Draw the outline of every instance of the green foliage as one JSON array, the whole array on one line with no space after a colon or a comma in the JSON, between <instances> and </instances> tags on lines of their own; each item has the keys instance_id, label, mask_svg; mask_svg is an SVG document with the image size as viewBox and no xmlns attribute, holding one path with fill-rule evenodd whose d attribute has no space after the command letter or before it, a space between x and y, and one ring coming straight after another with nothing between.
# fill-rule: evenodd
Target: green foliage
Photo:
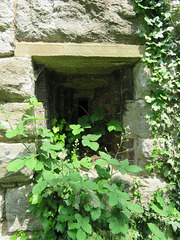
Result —
<instances>
[{"instance_id":1,"label":"green foliage","mask_svg":"<svg viewBox=\"0 0 180 240\"><path fill-rule=\"evenodd\" d=\"M179 21L173 20L174 8L170 8L171 1L165 0L152 1L140 0L135 0L136 4L135 11L144 18L144 28L141 33L141 36L145 38L146 43L145 56L143 60L146 65L148 66L151 71L151 75L148 84L152 86L152 90L149 96L146 96L145 100L151 107L151 112L147 116L151 125L153 134L156 139L156 145L152 157L155 161L150 165L145 168L151 172L155 170L161 174L169 184L169 196L175 203L177 208L180 209L180 181L179 183L180 175L180 150L180 113L179 109L180 99L180 50L179 45L180 35L177 26L179 25Z\"/></svg>"},{"instance_id":2,"label":"green foliage","mask_svg":"<svg viewBox=\"0 0 180 240\"><path fill-rule=\"evenodd\" d=\"M144 22L144 27L141 32L140 36L144 38L146 43L145 54L143 61L145 64L151 71L150 77L148 81L148 84L152 89L149 95L145 97L146 102L150 105L151 111L147 116L152 128L152 133L156 141L152 157L152 163L146 166L146 171L159 173L168 183L166 193L171 203L167 203L159 191L156 193L153 201L149 207L145 209L144 215L141 219L137 227L140 229L142 225L146 225L148 222L148 227L145 232L142 228L140 231L143 239L177 239L180 235L179 228L180 220L179 222L180 198L180 161L180 131L179 127L180 123L180 113L179 109L180 101L180 50L179 45L180 35L177 26L179 25L179 21L173 20L174 9L169 5L174 1L162 0L155 1L139 0L135 0L136 4L135 9L140 18L143 18Z\"/></svg>"},{"instance_id":3,"label":"green foliage","mask_svg":"<svg viewBox=\"0 0 180 240\"><path fill-rule=\"evenodd\" d=\"M91 117L85 116L80 118L77 124L69 124L63 119L59 124L54 118L53 121L52 131L41 127L34 132L37 152L35 155L29 151L29 155L15 159L9 163L7 167L8 171L16 172L26 166L34 171L34 184L30 198L30 212L35 212L38 217L40 217L43 228L43 232L42 239L46 240L65 239L81 240L90 239L118 239L125 238L127 234L131 217L134 213L139 214L143 214L143 209L140 205L133 203L123 187L122 181L113 182L113 176L118 172L125 174L128 172L140 172L141 168L129 164L128 160L119 161L116 157L120 154L120 149L124 140L128 134L122 130L121 124L118 120L107 122L107 131L122 131L120 144L115 157L110 155L107 151L97 151L100 147L99 139L103 136L103 133L94 132L94 125L103 120L104 112L96 109ZM26 131L26 122L23 121L18 126L18 131L11 130L6 133L8 137L27 136L23 133ZM93 169L94 173L97 177L92 180L89 179L88 172L81 174L82 168ZM34 99L30 99L30 103L27 107L32 108L35 113L35 108L39 103ZM12 239L19 237L22 239L30 239L23 233L17 232ZM24 118L34 120L34 126L37 126L38 118L26 115ZM95 150L99 157L92 163L92 154ZM39 239L36 234L32 239Z\"/></svg>"}]
</instances>

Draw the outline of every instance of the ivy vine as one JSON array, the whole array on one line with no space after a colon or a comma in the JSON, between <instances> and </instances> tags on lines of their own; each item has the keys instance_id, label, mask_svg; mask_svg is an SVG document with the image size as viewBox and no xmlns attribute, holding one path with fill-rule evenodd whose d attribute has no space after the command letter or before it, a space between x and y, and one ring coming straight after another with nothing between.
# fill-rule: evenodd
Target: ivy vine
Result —
<instances>
[{"instance_id":1,"label":"ivy vine","mask_svg":"<svg viewBox=\"0 0 180 240\"><path fill-rule=\"evenodd\" d=\"M135 10L144 20L145 26L140 35L145 39L145 55L143 60L146 65L151 71L150 77L148 83L152 89L149 95L145 97L146 102L151 106L151 111L147 116L152 128L152 132L153 136L156 140L156 144L152 156L153 160L151 165L147 167L148 170L153 171L157 170L165 179L169 185L168 189L170 198L175 204L177 209L180 210L180 131L180 62L180 49L179 45L180 41L180 32L179 28L180 22L174 17L175 11L179 11L180 1L156 0L135 0L136 3Z\"/></svg>"}]
</instances>

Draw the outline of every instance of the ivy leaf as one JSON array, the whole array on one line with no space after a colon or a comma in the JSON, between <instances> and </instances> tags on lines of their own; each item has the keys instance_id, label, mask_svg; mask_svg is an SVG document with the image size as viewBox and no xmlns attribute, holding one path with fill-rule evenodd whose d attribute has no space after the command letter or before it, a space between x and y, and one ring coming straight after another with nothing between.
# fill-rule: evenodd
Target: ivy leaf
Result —
<instances>
[{"instance_id":1,"label":"ivy leaf","mask_svg":"<svg viewBox=\"0 0 180 240\"><path fill-rule=\"evenodd\" d=\"M107 124L109 133L110 132L114 130L117 131L120 131L121 133L122 129L122 122L118 120L112 120L108 123Z\"/></svg>"},{"instance_id":2,"label":"ivy leaf","mask_svg":"<svg viewBox=\"0 0 180 240\"><path fill-rule=\"evenodd\" d=\"M77 234L76 233L77 240L86 240L86 234L82 229L78 229Z\"/></svg>"}]
</instances>

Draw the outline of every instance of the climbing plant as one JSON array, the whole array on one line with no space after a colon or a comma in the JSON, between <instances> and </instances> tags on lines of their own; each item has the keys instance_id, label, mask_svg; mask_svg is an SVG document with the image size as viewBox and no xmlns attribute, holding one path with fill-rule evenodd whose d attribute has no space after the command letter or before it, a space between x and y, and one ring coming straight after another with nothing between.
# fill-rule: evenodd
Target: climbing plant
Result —
<instances>
[{"instance_id":1,"label":"climbing plant","mask_svg":"<svg viewBox=\"0 0 180 240\"><path fill-rule=\"evenodd\" d=\"M169 209L165 207L165 203L160 192L156 193L154 200L146 210L143 219L141 218L140 222L141 228L144 223L149 221L148 227L153 234L153 239L161 239L163 236L163 231L158 228L154 223L161 222L161 226L164 231L169 228L170 220L167 219L169 210L171 208L171 213L175 211L172 209L180 210L180 109L179 111L180 103L180 29L179 31L180 21L173 16L180 6L179 1L157 0L135 0L135 10L144 23L140 36L144 38L145 42L145 55L143 59L144 64L151 70L148 84L152 90L149 95L145 97L146 102L151 106L151 112L147 114L147 119L149 120L152 130L152 134L155 140L154 150L152 156L152 163L145 168L151 172L155 172L163 177L168 184L166 190L168 197L172 204L169 205ZM178 239L179 231L175 226L179 226L179 217L174 218L178 220L173 227L174 231L172 238L173 239ZM153 206L156 201L156 207Z\"/></svg>"}]
</instances>

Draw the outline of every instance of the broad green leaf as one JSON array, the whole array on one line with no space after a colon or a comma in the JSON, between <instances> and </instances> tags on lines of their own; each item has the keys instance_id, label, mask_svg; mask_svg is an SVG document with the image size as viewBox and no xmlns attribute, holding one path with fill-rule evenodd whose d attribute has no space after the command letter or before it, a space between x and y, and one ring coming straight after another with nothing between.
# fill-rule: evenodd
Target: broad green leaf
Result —
<instances>
[{"instance_id":1,"label":"broad green leaf","mask_svg":"<svg viewBox=\"0 0 180 240\"><path fill-rule=\"evenodd\" d=\"M60 176L59 175L50 171L44 170L43 173L44 180L48 181L51 180L56 179Z\"/></svg>"},{"instance_id":2,"label":"broad green leaf","mask_svg":"<svg viewBox=\"0 0 180 240\"><path fill-rule=\"evenodd\" d=\"M112 165L119 166L120 164L120 162L116 159L110 159L108 163Z\"/></svg>"},{"instance_id":3,"label":"broad green leaf","mask_svg":"<svg viewBox=\"0 0 180 240\"><path fill-rule=\"evenodd\" d=\"M108 198L108 201L109 205L113 207L114 206L118 204L118 195L115 193L109 193L107 194Z\"/></svg>"},{"instance_id":4,"label":"broad green leaf","mask_svg":"<svg viewBox=\"0 0 180 240\"><path fill-rule=\"evenodd\" d=\"M111 176L108 171L107 168L99 166L100 165L96 165L95 168L100 178L107 179L109 179Z\"/></svg>"},{"instance_id":5,"label":"broad green leaf","mask_svg":"<svg viewBox=\"0 0 180 240\"><path fill-rule=\"evenodd\" d=\"M39 201L39 194L33 194L29 201L30 201L32 205L34 205L38 203Z\"/></svg>"},{"instance_id":6,"label":"broad green leaf","mask_svg":"<svg viewBox=\"0 0 180 240\"><path fill-rule=\"evenodd\" d=\"M68 226L69 231L70 230L74 229L78 229L82 226L78 223L72 222L74 223L70 223Z\"/></svg>"},{"instance_id":7,"label":"broad green leaf","mask_svg":"<svg viewBox=\"0 0 180 240\"><path fill-rule=\"evenodd\" d=\"M86 216L84 219L83 217L82 228L86 233L91 234L92 232L92 228L90 224L89 223L89 217Z\"/></svg>"},{"instance_id":8,"label":"broad green leaf","mask_svg":"<svg viewBox=\"0 0 180 240\"><path fill-rule=\"evenodd\" d=\"M78 124L79 124L84 128L91 128L91 125L87 122L89 121L89 117L86 115L82 116L82 117L78 119Z\"/></svg>"},{"instance_id":9,"label":"broad green leaf","mask_svg":"<svg viewBox=\"0 0 180 240\"><path fill-rule=\"evenodd\" d=\"M93 113L90 117L91 122L94 123L95 122L103 119L105 115L104 110L101 108L97 107L93 109Z\"/></svg>"},{"instance_id":10,"label":"broad green leaf","mask_svg":"<svg viewBox=\"0 0 180 240\"><path fill-rule=\"evenodd\" d=\"M148 226L152 233L159 238L163 240L166 240L166 238L164 234L156 225L152 223L148 223Z\"/></svg>"},{"instance_id":11,"label":"broad green leaf","mask_svg":"<svg viewBox=\"0 0 180 240\"><path fill-rule=\"evenodd\" d=\"M133 165L131 165L127 167L126 170L130 172L138 172L142 171L142 168L138 167L140 166Z\"/></svg>"},{"instance_id":12,"label":"broad green leaf","mask_svg":"<svg viewBox=\"0 0 180 240\"><path fill-rule=\"evenodd\" d=\"M108 193L110 188L111 188L110 184L109 184L108 180L103 179L103 180L98 181L98 184L97 182L99 189L98 187L98 192L104 194L104 193Z\"/></svg>"},{"instance_id":13,"label":"broad green leaf","mask_svg":"<svg viewBox=\"0 0 180 240\"><path fill-rule=\"evenodd\" d=\"M99 208L95 208L97 209L91 209L90 213L93 220L94 221L98 219L99 217L100 219L101 213L101 209Z\"/></svg>"},{"instance_id":14,"label":"broad green leaf","mask_svg":"<svg viewBox=\"0 0 180 240\"><path fill-rule=\"evenodd\" d=\"M112 157L108 154L104 152L100 151L99 150L99 154L102 158L103 159L109 161L111 158Z\"/></svg>"},{"instance_id":15,"label":"broad green leaf","mask_svg":"<svg viewBox=\"0 0 180 240\"><path fill-rule=\"evenodd\" d=\"M70 216L66 214L60 214L59 216L58 214L57 220L61 222L67 222L70 218Z\"/></svg>"},{"instance_id":16,"label":"broad green leaf","mask_svg":"<svg viewBox=\"0 0 180 240\"><path fill-rule=\"evenodd\" d=\"M110 132L114 130L117 131L120 131L121 133L122 129L122 122L118 120L112 120L108 123L107 124L109 133Z\"/></svg>"},{"instance_id":17,"label":"broad green leaf","mask_svg":"<svg viewBox=\"0 0 180 240\"><path fill-rule=\"evenodd\" d=\"M59 151L63 149L64 148L64 144L62 143L52 144L49 142L43 142L41 147L41 151L42 150L46 152L48 152L52 150L57 151Z\"/></svg>"},{"instance_id":18,"label":"broad green leaf","mask_svg":"<svg viewBox=\"0 0 180 240\"><path fill-rule=\"evenodd\" d=\"M87 181L85 182L83 182L83 186L85 189L96 190L98 189L98 187L96 183L95 182Z\"/></svg>"},{"instance_id":19,"label":"broad green leaf","mask_svg":"<svg viewBox=\"0 0 180 240\"><path fill-rule=\"evenodd\" d=\"M76 216L75 217L79 224L82 225L83 220L82 216L78 213L74 215Z\"/></svg>"},{"instance_id":20,"label":"broad green leaf","mask_svg":"<svg viewBox=\"0 0 180 240\"><path fill-rule=\"evenodd\" d=\"M70 238L74 240L76 240L76 231L70 230L68 230L67 233Z\"/></svg>"},{"instance_id":21,"label":"broad green leaf","mask_svg":"<svg viewBox=\"0 0 180 240\"><path fill-rule=\"evenodd\" d=\"M25 160L20 158L18 158L8 163L7 168L8 171L11 171L16 172L23 168L25 164Z\"/></svg>"},{"instance_id":22,"label":"broad green leaf","mask_svg":"<svg viewBox=\"0 0 180 240\"><path fill-rule=\"evenodd\" d=\"M25 160L25 165L30 169L34 170L36 166L37 162L37 159L33 158L30 158L30 157Z\"/></svg>"},{"instance_id":23,"label":"broad green leaf","mask_svg":"<svg viewBox=\"0 0 180 240\"><path fill-rule=\"evenodd\" d=\"M41 181L39 182L33 187L32 192L34 194L40 194L47 186L47 181L43 180L45 181Z\"/></svg>"},{"instance_id":24,"label":"broad green leaf","mask_svg":"<svg viewBox=\"0 0 180 240\"><path fill-rule=\"evenodd\" d=\"M95 161L95 165L97 165L102 166L107 164L107 160L102 159L98 159Z\"/></svg>"},{"instance_id":25,"label":"broad green leaf","mask_svg":"<svg viewBox=\"0 0 180 240\"><path fill-rule=\"evenodd\" d=\"M76 233L77 240L86 240L86 234L82 229L78 229L77 234Z\"/></svg>"},{"instance_id":26,"label":"broad green leaf","mask_svg":"<svg viewBox=\"0 0 180 240\"><path fill-rule=\"evenodd\" d=\"M43 163L38 161L35 167L34 168L35 171L39 171L44 169L44 164Z\"/></svg>"},{"instance_id":27,"label":"broad green leaf","mask_svg":"<svg viewBox=\"0 0 180 240\"><path fill-rule=\"evenodd\" d=\"M126 159L120 162L120 166L123 168L127 168L129 165L129 161L130 160Z\"/></svg>"},{"instance_id":28,"label":"broad green leaf","mask_svg":"<svg viewBox=\"0 0 180 240\"><path fill-rule=\"evenodd\" d=\"M81 126L80 124L73 124L68 126L72 129L72 133L75 135L77 135L84 131L84 130Z\"/></svg>"},{"instance_id":29,"label":"broad green leaf","mask_svg":"<svg viewBox=\"0 0 180 240\"><path fill-rule=\"evenodd\" d=\"M121 229L124 224L123 224L120 222L119 222L118 218L112 216L108 219L109 225L109 226L113 234L119 234L121 231Z\"/></svg>"},{"instance_id":30,"label":"broad green leaf","mask_svg":"<svg viewBox=\"0 0 180 240\"><path fill-rule=\"evenodd\" d=\"M97 151L99 148L99 144L96 142L89 142L88 147L90 147L92 150Z\"/></svg>"},{"instance_id":31,"label":"broad green leaf","mask_svg":"<svg viewBox=\"0 0 180 240\"><path fill-rule=\"evenodd\" d=\"M139 205L131 202L128 202L126 206L127 206L128 209L134 212L139 213L143 213L144 212L143 208Z\"/></svg>"},{"instance_id":32,"label":"broad green leaf","mask_svg":"<svg viewBox=\"0 0 180 240\"><path fill-rule=\"evenodd\" d=\"M99 144L96 142L92 142L87 139L82 139L82 144L83 146L87 146L92 149L92 150L97 151L99 147Z\"/></svg>"},{"instance_id":33,"label":"broad green leaf","mask_svg":"<svg viewBox=\"0 0 180 240\"><path fill-rule=\"evenodd\" d=\"M87 199L89 206L93 207L94 208L99 208L101 206L101 202L97 195L96 194L96 193L91 190L89 190L89 195L88 193Z\"/></svg>"},{"instance_id":34,"label":"broad green leaf","mask_svg":"<svg viewBox=\"0 0 180 240\"><path fill-rule=\"evenodd\" d=\"M95 135L97 134L87 134L89 135L85 135L81 138L86 139L90 141L97 141L102 135L101 134Z\"/></svg>"},{"instance_id":35,"label":"broad green leaf","mask_svg":"<svg viewBox=\"0 0 180 240\"><path fill-rule=\"evenodd\" d=\"M85 157L81 159L80 164L84 167L90 169L92 169L92 162L91 164L92 158L90 157Z\"/></svg>"}]
</instances>

